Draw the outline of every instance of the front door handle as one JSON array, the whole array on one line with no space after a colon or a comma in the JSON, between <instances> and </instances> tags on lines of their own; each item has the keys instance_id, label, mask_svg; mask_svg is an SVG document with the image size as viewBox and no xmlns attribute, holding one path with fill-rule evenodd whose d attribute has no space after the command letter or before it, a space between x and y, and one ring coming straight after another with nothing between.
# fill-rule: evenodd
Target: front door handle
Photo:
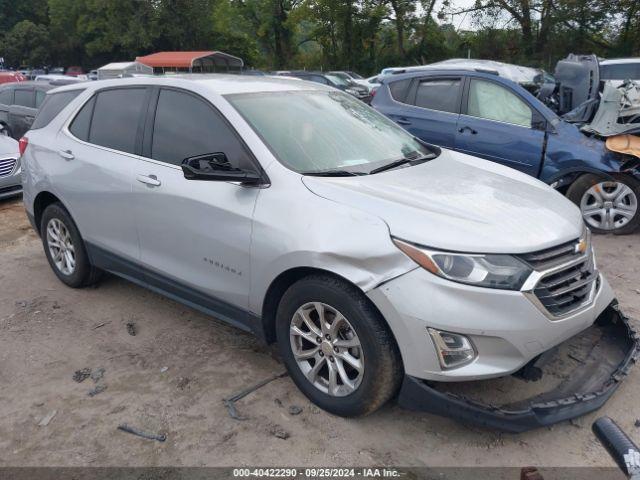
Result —
<instances>
[{"instance_id":1,"label":"front door handle","mask_svg":"<svg viewBox=\"0 0 640 480\"><path fill-rule=\"evenodd\" d=\"M160 186L161 182L159 181L155 175L137 175L137 180L142 183L152 186Z\"/></svg>"},{"instance_id":2,"label":"front door handle","mask_svg":"<svg viewBox=\"0 0 640 480\"><path fill-rule=\"evenodd\" d=\"M396 123L400 124L401 125L411 125L411 122L405 118L401 118L397 120L396 119Z\"/></svg>"},{"instance_id":3,"label":"front door handle","mask_svg":"<svg viewBox=\"0 0 640 480\"><path fill-rule=\"evenodd\" d=\"M472 134L474 135L478 133L476 130L468 126L465 126L458 129L459 134L460 133L464 133L467 130Z\"/></svg>"},{"instance_id":4,"label":"front door handle","mask_svg":"<svg viewBox=\"0 0 640 480\"><path fill-rule=\"evenodd\" d=\"M71 150L60 150L59 152L58 150L59 157L60 156L66 160L73 160L75 157Z\"/></svg>"}]
</instances>

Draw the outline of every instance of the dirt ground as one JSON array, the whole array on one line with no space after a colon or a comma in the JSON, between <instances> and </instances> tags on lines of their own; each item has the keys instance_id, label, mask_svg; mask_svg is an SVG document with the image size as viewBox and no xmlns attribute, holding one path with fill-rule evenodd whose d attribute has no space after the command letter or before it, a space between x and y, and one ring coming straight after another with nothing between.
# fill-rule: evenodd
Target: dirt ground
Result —
<instances>
[{"instance_id":1,"label":"dirt ground","mask_svg":"<svg viewBox=\"0 0 640 480\"><path fill-rule=\"evenodd\" d=\"M20 200L0 202L0 466L237 466L241 465L290 466L400 465L405 466L609 466L614 465L590 432L590 424L603 413L612 417L640 444L640 429L633 424L640 416L640 367L636 367L603 410L569 423L518 435L496 433L466 426L444 418L406 411L392 404L364 419L347 420L324 413L308 402L287 377L280 378L237 402L242 421L231 419L221 399L241 389L284 370L271 349L260 345L253 337L121 279L109 276L97 288L78 290L67 288L56 279L45 259L39 238L30 228ZM640 320L640 233L627 237L596 236L599 268L606 274L627 314ZM116 430L123 423L168 436L165 443L147 440ZM103 379L75 382L73 373L83 368L104 370ZM127 332L127 323L134 323L138 332L133 336ZM99 385L107 388L93 397L87 394ZM302 408L302 413L291 415L291 406Z\"/></svg>"}]
</instances>

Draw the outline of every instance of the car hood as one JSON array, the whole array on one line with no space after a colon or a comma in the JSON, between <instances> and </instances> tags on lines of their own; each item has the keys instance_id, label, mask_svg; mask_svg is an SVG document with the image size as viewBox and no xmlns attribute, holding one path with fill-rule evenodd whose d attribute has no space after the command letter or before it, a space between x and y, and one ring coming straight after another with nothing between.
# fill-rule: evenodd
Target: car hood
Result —
<instances>
[{"instance_id":1,"label":"car hood","mask_svg":"<svg viewBox=\"0 0 640 480\"><path fill-rule=\"evenodd\" d=\"M19 156L19 149L18 142L12 138L6 136L0 135L0 157L15 156L15 157Z\"/></svg>"},{"instance_id":2,"label":"car hood","mask_svg":"<svg viewBox=\"0 0 640 480\"><path fill-rule=\"evenodd\" d=\"M430 247L454 251L481 253L524 253L546 248L578 238L581 233L583 224L579 209L559 193L540 181L512 169L474 157L443 149L438 158L413 167L401 168L372 175L353 177L321 177L305 176L302 180L309 190L321 197L365 211L384 220L393 236Z\"/></svg>"}]
</instances>

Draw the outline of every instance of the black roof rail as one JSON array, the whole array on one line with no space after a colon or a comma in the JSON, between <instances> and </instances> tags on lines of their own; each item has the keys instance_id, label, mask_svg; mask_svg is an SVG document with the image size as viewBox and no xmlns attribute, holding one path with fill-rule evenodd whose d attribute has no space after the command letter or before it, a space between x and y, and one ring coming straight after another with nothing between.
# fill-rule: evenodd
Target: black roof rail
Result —
<instances>
[{"instance_id":1,"label":"black roof rail","mask_svg":"<svg viewBox=\"0 0 640 480\"><path fill-rule=\"evenodd\" d=\"M478 68L475 68L474 70L481 73L485 73L494 75L499 76L499 72L495 70Z\"/></svg>"}]
</instances>

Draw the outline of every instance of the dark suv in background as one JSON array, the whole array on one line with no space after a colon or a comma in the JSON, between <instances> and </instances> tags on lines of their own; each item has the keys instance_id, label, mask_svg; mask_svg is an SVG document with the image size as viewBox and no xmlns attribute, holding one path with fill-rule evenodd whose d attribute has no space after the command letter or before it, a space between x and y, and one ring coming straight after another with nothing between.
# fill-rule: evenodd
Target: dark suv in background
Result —
<instances>
[{"instance_id":1,"label":"dark suv in background","mask_svg":"<svg viewBox=\"0 0 640 480\"><path fill-rule=\"evenodd\" d=\"M304 80L310 81L324 85L328 85L343 91L367 103L370 103L371 97L369 89L354 82L343 78L337 75L331 73L307 71L282 71L275 74L279 75L298 78Z\"/></svg>"},{"instance_id":2,"label":"dark suv in background","mask_svg":"<svg viewBox=\"0 0 640 480\"><path fill-rule=\"evenodd\" d=\"M49 82L41 81L37 82L31 81L8 84L0 87L0 134L11 137L17 140L21 138L31 127L40 106L44 100L47 92L56 87L64 84L64 82Z\"/></svg>"}]
</instances>

